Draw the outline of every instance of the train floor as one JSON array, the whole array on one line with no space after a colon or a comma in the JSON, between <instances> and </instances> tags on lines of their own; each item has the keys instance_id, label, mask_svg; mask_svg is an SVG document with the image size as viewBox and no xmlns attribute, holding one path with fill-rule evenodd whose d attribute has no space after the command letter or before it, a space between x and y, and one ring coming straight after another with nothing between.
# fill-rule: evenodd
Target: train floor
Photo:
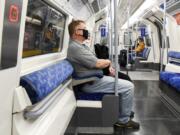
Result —
<instances>
[{"instance_id":1,"label":"train floor","mask_svg":"<svg viewBox=\"0 0 180 135\"><path fill-rule=\"evenodd\" d=\"M180 120L176 117L168 106L163 100L160 95L159 84L158 80L135 80L134 83L135 85L134 108L135 115L134 120L139 122L140 124L140 129L136 131L137 130L127 129L121 129L115 130L114 134L112 135L180 135ZM84 135L89 135L87 134L83 134ZM83 135L81 134L79 134L79 135Z\"/></svg>"}]
</instances>

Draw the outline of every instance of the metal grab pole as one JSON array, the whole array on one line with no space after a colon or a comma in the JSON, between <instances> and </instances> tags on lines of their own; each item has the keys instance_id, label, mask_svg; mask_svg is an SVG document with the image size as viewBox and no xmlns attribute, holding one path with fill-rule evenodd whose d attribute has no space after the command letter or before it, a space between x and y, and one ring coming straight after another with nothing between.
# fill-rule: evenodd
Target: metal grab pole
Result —
<instances>
[{"instance_id":1,"label":"metal grab pole","mask_svg":"<svg viewBox=\"0 0 180 135\"><path fill-rule=\"evenodd\" d=\"M130 27L129 29L130 25L130 21L129 23L130 19L130 4L128 0L127 16L128 16L127 26L128 28L128 32L129 42L131 40L130 33ZM129 66L128 68L129 64L129 48L130 42L128 46L127 44L127 66L126 64L127 76L128 74L128 70Z\"/></svg>"},{"instance_id":2,"label":"metal grab pole","mask_svg":"<svg viewBox=\"0 0 180 135\"><path fill-rule=\"evenodd\" d=\"M166 46L166 0L164 0L164 13L163 26L163 39L161 53L161 69L159 70L163 71L163 67L164 57L164 49Z\"/></svg>"},{"instance_id":3,"label":"metal grab pole","mask_svg":"<svg viewBox=\"0 0 180 135\"><path fill-rule=\"evenodd\" d=\"M113 49L112 42L113 44L112 39L112 32L113 34L112 29L112 21L113 23L112 18L112 3L111 5L112 1L113 0L110 0L110 5L109 3L110 6L108 12L109 10L108 19L108 25L109 29L108 33L109 37L108 35L109 41L109 58L112 62L113 60L112 56L113 54Z\"/></svg>"},{"instance_id":4,"label":"metal grab pole","mask_svg":"<svg viewBox=\"0 0 180 135\"><path fill-rule=\"evenodd\" d=\"M110 17L111 21L111 61L113 61L113 43L114 45L113 38L114 33L113 26L113 15L114 15L112 11L113 11L113 6L112 8L113 4L113 2L112 4L113 0L110 1L111 3L110 7L111 5L110 9L111 7L111 17L110 15L111 19Z\"/></svg>"},{"instance_id":5,"label":"metal grab pole","mask_svg":"<svg viewBox=\"0 0 180 135\"><path fill-rule=\"evenodd\" d=\"M114 0L114 42L115 48L114 46L115 52L115 95L118 96L118 34L117 30L118 32L117 27L117 0Z\"/></svg>"}]
</instances>

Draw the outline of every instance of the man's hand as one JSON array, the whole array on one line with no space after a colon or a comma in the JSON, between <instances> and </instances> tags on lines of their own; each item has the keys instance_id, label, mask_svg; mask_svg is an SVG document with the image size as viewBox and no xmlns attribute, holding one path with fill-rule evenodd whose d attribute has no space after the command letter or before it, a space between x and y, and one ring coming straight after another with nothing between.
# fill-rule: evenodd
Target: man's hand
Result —
<instances>
[{"instance_id":1,"label":"man's hand","mask_svg":"<svg viewBox=\"0 0 180 135\"><path fill-rule=\"evenodd\" d=\"M115 74L115 70L111 65L109 68L110 76L113 76L114 78Z\"/></svg>"}]
</instances>

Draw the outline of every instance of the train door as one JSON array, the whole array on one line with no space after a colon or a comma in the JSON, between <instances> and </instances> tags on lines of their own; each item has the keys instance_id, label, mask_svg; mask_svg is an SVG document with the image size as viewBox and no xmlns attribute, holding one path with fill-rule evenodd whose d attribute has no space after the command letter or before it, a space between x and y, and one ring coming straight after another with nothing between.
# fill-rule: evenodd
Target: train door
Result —
<instances>
[{"instance_id":1,"label":"train door","mask_svg":"<svg viewBox=\"0 0 180 135\"><path fill-rule=\"evenodd\" d=\"M13 92L18 85L19 75L19 62L18 57L20 53L19 48L20 43L19 39L20 35L20 29L21 11L23 3L23 0L0 0L0 7L1 5L0 12L0 135L11 135L12 123L12 118L13 98Z\"/></svg>"}]
</instances>

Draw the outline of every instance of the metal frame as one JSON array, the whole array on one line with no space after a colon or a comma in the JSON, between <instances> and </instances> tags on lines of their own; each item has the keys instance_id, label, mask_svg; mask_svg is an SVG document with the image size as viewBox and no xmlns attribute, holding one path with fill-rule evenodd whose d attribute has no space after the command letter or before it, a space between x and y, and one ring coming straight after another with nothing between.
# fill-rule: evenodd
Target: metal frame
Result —
<instances>
[{"instance_id":1,"label":"metal frame","mask_svg":"<svg viewBox=\"0 0 180 135\"><path fill-rule=\"evenodd\" d=\"M117 25L117 0L114 0L114 40L115 48L114 46L115 52L115 95L118 96L118 32L117 28L118 30Z\"/></svg>"},{"instance_id":2,"label":"metal frame","mask_svg":"<svg viewBox=\"0 0 180 135\"><path fill-rule=\"evenodd\" d=\"M162 54L161 57L161 64L160 71L163 71L163 67L164 57L164 50L166 46L167 39L166 38L166 8L167 4L166 6L166 0L164 0L164 12L163 25L163 40L162 44L161 53ZM168 50L167 48L167 52L168 54Z\"/></svg>"},{"instance_id":3,"label":"metal frame","mask_svg":"<svg viewBox=\"0 0 180 135\"><path fill-rule=\"evenodd\" d=\"M113 9L113 3L112 2L114 1L110 0L110 15L111 29L111 38L110 36L111 40L111 61L113 61L113 42L114 44L113 39L114 30L113 23L113 16L114 16L112 11Z\"/></svg>"}]
</instances>

